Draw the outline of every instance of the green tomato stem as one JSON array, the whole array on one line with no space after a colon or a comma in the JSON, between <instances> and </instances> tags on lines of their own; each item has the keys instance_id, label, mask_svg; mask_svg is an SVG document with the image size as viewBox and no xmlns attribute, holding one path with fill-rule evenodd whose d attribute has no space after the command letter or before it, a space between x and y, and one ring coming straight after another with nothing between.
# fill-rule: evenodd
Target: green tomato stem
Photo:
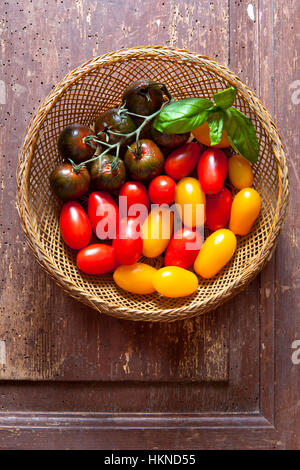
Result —
<instances>
[{"instance_id":1,"label":"green tomato stem","mask_svg":"<svg viewBox=\"0 0 300 470\"><path fill-rule=\"evenodd\" d=\"M79 164L80 165L74 166L79 169L77 171L88 163L95 161L97 158L101 157L110 151L116 148L116 157L117 159L119 154L121 143L122 142L118 142L114 144L109 144L105 142L98 140L94 135L90 135L84 138L84 142L90 145L93 143L97 143L101 145L105 144L108 148L99 155L95 156L88 160ZM124 134L109 130L113 135L117 135L126 137L126 140L136 135L136 144L138 145L139 138L141 131L145 125L160 113L163 107L158 110L149 116L145 116L130 112L126 110L126 114L131 115L142 118L144 120L139 127L133 131L127 134ZM174 101L166 86L162 84L158 84L162 87L163 92L165 93L169 100L170 101Z\"/></svg>"}]
</instances>

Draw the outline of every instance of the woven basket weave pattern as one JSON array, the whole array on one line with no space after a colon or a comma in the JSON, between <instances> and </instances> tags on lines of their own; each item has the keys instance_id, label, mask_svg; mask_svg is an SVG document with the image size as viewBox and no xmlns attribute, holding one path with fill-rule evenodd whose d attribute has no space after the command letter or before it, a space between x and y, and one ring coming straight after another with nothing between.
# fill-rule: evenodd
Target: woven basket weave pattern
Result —
<instances>
[{"instance_id":1,"label":"woven basket weave pattern","mask_svg":"<svg viewBox=\"0 0 300 470\"><path fill-rule=\"evenodd\" d=\"M104 313L133 320L160 321L170 321L186 318L215 308L242 289L258 274L272 254L284 217L288 200L288 174L284 152L279 134L267 111L256 96L233 72L210 59L187 51L158 47L149 47L123 50L90 60L66 76L40 106L27 129L20 152L17 179L17 207L25 233L31 247L39 262L64 289L74 297ZM89 124L104 110L119 105L123 90L130 82L143 77L148 77L166 84L175 99L202 96L211 98L214 93L233 85L237 91L235 106L251 118L256 128L260 144L259 162L254 165L254 186L262 197L262 209L261 214L250 234L244 237L239 237L237 250L231 262L212 280L199 280L199 289L193 296L180 299L162 298L157 294L139 296L124 292L115 285L111 275L95 276L84 275L76 267L76 253L66 246L60 236L58 217L61 204L51 192L49 186L49 175L54 167L62 160L57 151L57 138L62 129L69 124L77 122ZM161 266L163 262L161 258L154 261L154 265Z\"/></svg>"}]
</instances>

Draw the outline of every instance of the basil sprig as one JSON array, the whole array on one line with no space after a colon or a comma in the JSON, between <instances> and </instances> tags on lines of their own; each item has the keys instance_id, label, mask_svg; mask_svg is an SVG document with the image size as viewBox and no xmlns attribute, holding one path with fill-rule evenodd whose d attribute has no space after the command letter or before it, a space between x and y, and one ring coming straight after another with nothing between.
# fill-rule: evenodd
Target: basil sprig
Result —
<instances>
[{"instance_id":1,"label":"basil sprig","mask_svg":"<svg viewBox=\"0 0 300 470\"><path fill-rule=\"evenodd\" d=\"M168 134L180 134L192 131L203 124L206 121L210 129L210 135L211 145L216 145L221 141L223 129L225 130L230 144L235 150L251 162L256 162L258 158L259 146L254 126L250 118L237 109L232 106L236 96L236 90L232 87L217 93L213 96L213 101L205 98L188 98L177 101L173 101L162 108L161 112L155 118L153 125L158 131Z\"/></svg>"},{"instance_id":2,"label":"basil sprig","mask_svg":"<svg viewBox=\"0 0 300 470\"><path fill-rule=\"evenodd\" d=\"M161 132L168 134L180 134L188 132L202 125L208 119L208 111L214 107L213 103L209 99L201 98L188 98L177 101L173 101L164 107L154 121L154 127Z\"/></svg>"}]
</instances>

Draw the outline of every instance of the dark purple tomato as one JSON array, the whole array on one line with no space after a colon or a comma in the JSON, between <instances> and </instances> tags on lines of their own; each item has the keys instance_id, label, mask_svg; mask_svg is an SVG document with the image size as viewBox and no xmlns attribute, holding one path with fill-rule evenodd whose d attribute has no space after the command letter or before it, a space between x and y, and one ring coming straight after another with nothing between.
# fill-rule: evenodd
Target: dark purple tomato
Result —
<instances>
[{"instance_id":1,"label":"dark purple tomato","mask_svg":"<svg viewBox=\"0 0 300 470\"><path fill-rule=\"evenodd\" d=\"M164 163L164 158L162 153L158 146L151 139L141 139L138 143L134 142L127 151L124 157L125 166L131 178L131 179L139 181L149 181L161 173Z\"/></svg>"},{"instance_id":2,"label":"dark purple tomato","mask_svg":"<svg viewBox=\"0 0 300 470\"><path fill-rule=\"evenodd\" d=\"M90 183L90 175L87 169L83 166L77 173L73 168L71 163L65 163L56 167L52 172L50 176L50 185L52 190L55 195L63 201L77 200L88 191Z\"/></svg>"},{"instance_id":3,"label":"dark purple tomato","mask_svg":"<svg viewBox=\"0 0 300 470\"><path fill-rule=\"evenodd\" d=\"M151 115L152 114L161 108L163 101L163 93L160 86L151 79L141 79L130 84L125 90L122 96L122 101L126 103L126 108L131 112L145 116Z\"/></svg>"},{"instance_id":4,"label":"dark purple tomato","mask_svg":"<svg viewBox=\"0 0 300 470\"><path fill-rule=\"evenodd\" d=\"M176 148L180 146L185 144L188 140L190 136L190 132L182 134L166 134L159 131L153 127L151 129L151 135L152 139L156 142L157 145L171 149Z\"/></svg>"},{"instance_id":5,"label":"dark purple tomato","mask_svg":"<svg viewBox=\"0 0 300 470\"><path fill-rule=\"evenodd\" d=\"M92 162L90 169L91 178L95 189L106 191L114 191L120 188L124 184L126 177L126 171L124 163L121 159L109 154L106 154Z\"/></svg>"},{"instance_id":6,"label":"dark purple tomato","mask_svg":"<svg viewBox=\"0 0 300 470\"><path fill-rule=\"evenodd\" d=\"M117 133L124 134L128 134L134 131L136 127L133 121L130 116L126 115L116 108L111 108L106 111L96 118L95 125L95 132L97 135L97 139L112 145L120 141L122 145L128 144L132 141L134 137L130 138L129 139L123 136L117 135Z\"/></svg>"},{"instance_id":7,"label":"dark purple tomato","mask_svg":"<svg viewBox=\"0 0 300 470\"><path fill-rule=\"evenodd\" d=\"M63 129L59 136L58 141L58 148L60 155L66 159L70 158L72 160L76 163L80 163L85 161L91 158L95 152L95 148L88 144L84 142L84 138L92 134L87 126L79 124L71 124Z\"/></svg>"}]
</instances>

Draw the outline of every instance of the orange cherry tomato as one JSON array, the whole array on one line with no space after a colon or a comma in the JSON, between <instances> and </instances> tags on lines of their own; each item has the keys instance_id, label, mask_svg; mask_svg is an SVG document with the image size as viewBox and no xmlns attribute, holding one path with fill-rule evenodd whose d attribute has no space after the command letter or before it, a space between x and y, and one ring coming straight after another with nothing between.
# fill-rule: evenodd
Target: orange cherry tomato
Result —
<instances>
[{"instance_id":1,"label":"orange cherry tomato","mask_svg":"<svg viewBox=\"0 0 300 470\"><path fill-rule=\"evenodd\" d=\"M208 126L207 122L204 122L201 126L197 128L192 131L193 136L201 143L208 147L211 147L210 132L209 126ZM223 129L222 136L220 143L213 146L213 147L218 148L225 148L229 146L230 144L227 137L226 133Z\"/></svg>"},{"instance_id":2,"label":"orange cherry tomato","mask_svg":"<svg viewBox=\"0 0 300 470\"><path fill-rule=\"evenodd\" d=\"M249 161L242 156L237 154L230 157L228 161L228 173L229 179L233 186L238 189L243 189L252 185L253 181L253 172Z\"/></svg>"},{"instance_id":3,"label":"orange cherry tomato","mask_svg":"<svg viewBox=\"0 0 300 470\"><path fill-rule=\"evenodd\" d=\"M241 235L245 235L249 233L252 227L260 212L261 208L261 198L259 194L255 189L251 188L244 188L236 194L233 200L229 225L230 230L236 234Z\"/></svg>"},{"instance_id":4,"label":"orange cherry tomato","mask_svg":"<svg viewBox=\"0 0 300 470\"><path fill-rule=\"evenodd\" d=\"M193 273L187 270L177 266L168 266L158 270L153 277L153 284L157 292L166 297L170 297L174 298L178 297L182 297L190 295L196 291L198 287L198 281L197 276Z\"/></svg>"},{"instance_id":5,"label":"orange cherry tomato","mask_svg":"<svg viewBox=\"0 0 300 470\"><path fill-rule=\"evenodd\" d=\"M136 294L150 294L156 291L155 290L153 284L153 278L157 270L155 268L144 263L137 263L130 265L122 265L118 267L115 271L113 275L114 280L118 286L127 291Z\"/></svg>"},{"instance_id":6,"label":"orange cherry tomato","mask_svg":"<svg viewBox=\"0 0 300 470\"><path fill-rule=\"evenodd\" d=\"M235 251L237 243L236 237L234 233L227 229L220 229L211 234L205 241L194 263L194 269L197 274L204 278L210 278L214 276L226 265L233 255Z\"/></svg>"}]
</instances>

